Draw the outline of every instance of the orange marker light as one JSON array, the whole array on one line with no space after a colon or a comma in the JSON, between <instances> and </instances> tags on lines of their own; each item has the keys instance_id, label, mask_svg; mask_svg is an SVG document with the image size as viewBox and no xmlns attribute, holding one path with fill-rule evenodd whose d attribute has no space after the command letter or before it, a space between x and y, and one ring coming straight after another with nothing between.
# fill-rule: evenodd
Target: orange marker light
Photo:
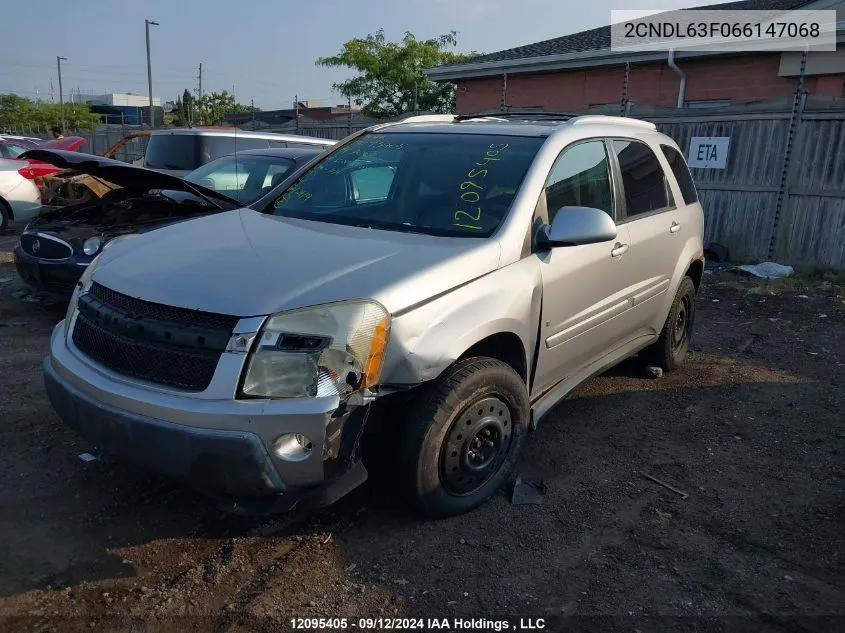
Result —
<instances>
[{"instance_id":1,"label":"orange marker light","mask_svg":"<svg viewBox=\"0 0 845 633\"><path fill-rule=\"evenodd\" d=\"M374 330L373 340L368 357L364 365L364 370L361 383L361 388L366 388L374 386L378 378L382 366L388 335L388 323L387 319L382 319L376 326Z\"/></svg>"}]
</instances>

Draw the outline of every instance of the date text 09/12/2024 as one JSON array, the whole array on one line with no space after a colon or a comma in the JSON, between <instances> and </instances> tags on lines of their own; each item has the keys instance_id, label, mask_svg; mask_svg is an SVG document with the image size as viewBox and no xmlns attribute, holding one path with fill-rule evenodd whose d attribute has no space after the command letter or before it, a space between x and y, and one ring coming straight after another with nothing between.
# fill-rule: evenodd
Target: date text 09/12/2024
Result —
<instances>
[{"instance_id":1,"label":"date text 09/12/2024","mask_svg":"<svg viewBox=\"0 0 845 633\"><path fill-rule=\"evenodd\" d=\"M363 631L420 631L449 630L469 632L474 631L536 631L545 629L545 621L541 618L519 618L514 621L477 618L397 618L384 617L369 618L291 618L289 621L293 629L323 631L349 629L355 629Z\"/></svg>"}]
</instances>

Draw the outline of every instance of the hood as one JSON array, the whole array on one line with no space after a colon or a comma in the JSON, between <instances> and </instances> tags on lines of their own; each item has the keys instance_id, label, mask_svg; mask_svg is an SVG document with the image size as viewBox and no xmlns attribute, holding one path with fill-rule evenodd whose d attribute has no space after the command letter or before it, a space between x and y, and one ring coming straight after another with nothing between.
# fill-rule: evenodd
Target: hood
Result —
<instances>
[{"instance_id":1,"label":"hood","mask_svg":"<svg viewBox=\"0 0 845 633\"><path fill-rule=\"evenodd\" d=\"M182 178L192 173L191 170L160 169L147 168L155 171L159 173L180 178Z\"/></svg>"},{"instance_id":2,"label":"hood","mask_svg":"<svg viewBox=\"0 0 845 633\"><path fill-rule=\"evenodd\" d=\"M37 145L37 149L44 149L70 151L76 150L86 143L86 139L78 136L67 137L46 141Z\"/></svg>"},{"instance_id":3,"label":"hood","mask_svg":"<svg viewBox=\"0 0 845 633\"><path fill-rule=\"evenodd\" d=\"M21 154L18 158L25 160L29 159L46 162L58 168L70 169L102 179L123 188L138 191L147 191L153 189L166 189L194 193L198 192L215 200L227 202L235 208L241 206L239 202L215 191L170 175L126 163L121 161L78 152L61 150L45 150L40 147Z\"/></svg>"},{"instance_id":4,"label":"hood","mask_svg":"<svg viewBox=\"0 0 845 633\"><path fill-rule=\"evenodd\" d=\"M392 314L495 270L499 261L499 244L493 239L449 238L355 227L272 216L249 209L242 209L182 222L130 240L112 250L105 250L92 279L114 290L141 299L179 307L247 317L335 301L368 298L380 301Z\"/></svg>"}]
</instances>

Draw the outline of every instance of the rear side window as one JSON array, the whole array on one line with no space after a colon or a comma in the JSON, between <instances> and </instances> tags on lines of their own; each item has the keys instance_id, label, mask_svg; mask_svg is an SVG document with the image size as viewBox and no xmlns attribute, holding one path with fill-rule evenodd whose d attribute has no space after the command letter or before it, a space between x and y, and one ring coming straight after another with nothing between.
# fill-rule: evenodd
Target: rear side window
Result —
<instances>
[{"instance_id":1,"label":"rear side window","mask_svg":"<svg viewBox=\"0 0 845 633\"><path fill-rule=\"evenodd\" d=\"M255 149L265 149L269 147L270 143L268 139L249 137L225 136L207 136L203 135L201 143L202 144L201 165L224 156L240 151Z\"/></svg>"},{"instance_id":2,"label":"rear side window","mask_svg":"<svg viewBox=\"0 0 845 633\"><path fill-rule=\"evenodd\" d=\"M661 145L663 153L668 162L681 190L684 201L687 204L695 203L698 199L696 189L688 167L681 153L671 146Z\"/></svg>"},{"instance_id":3,"label":"rear side window","mask_svg":"<svg viewBox=\"0 0 845 633\"><path fill-rule=\"evenodd\" d=\"M639 141L623 140L614 140L613 144L619 163L625 195L627 214L629 218L669 208L673 203L665 175L658 159L648 145Z\"/></svg>"},{"instance_id":4,"label":"rear side window","mask_svg":"<svg viewBox=\"0 0 845 633\"><path fill-rule=\"evenodd\" d=\"M155 134L150 136L144 157L144 165L149 168L156 169L166 169L191 171L200 165L200 144L198 135L186 134Z\"/></svg>"}]
</instances>

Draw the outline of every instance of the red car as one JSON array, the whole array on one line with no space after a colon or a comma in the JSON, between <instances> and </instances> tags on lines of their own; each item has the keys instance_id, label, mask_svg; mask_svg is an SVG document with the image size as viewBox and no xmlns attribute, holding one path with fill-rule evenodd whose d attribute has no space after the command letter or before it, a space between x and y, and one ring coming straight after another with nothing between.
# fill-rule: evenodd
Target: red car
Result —
<instances>
[{"instance_id":1,"label":"red car","mask_svg":"<svg viewBox=\"0 0 845 633\"><path fill-rule=\"evenodd\" d=\"M74 151L83 146L86 141L85 137L71 136L59 139L46 141L36 146L14 139L0 138L0 158L15 160L20 160L18 156L24 152L34 148L41 149ZM61 170L45 162L30 159L25 161L21 160L22 168L21 173L24 177L34 180Z\"/></svg>"}]
</instances>

